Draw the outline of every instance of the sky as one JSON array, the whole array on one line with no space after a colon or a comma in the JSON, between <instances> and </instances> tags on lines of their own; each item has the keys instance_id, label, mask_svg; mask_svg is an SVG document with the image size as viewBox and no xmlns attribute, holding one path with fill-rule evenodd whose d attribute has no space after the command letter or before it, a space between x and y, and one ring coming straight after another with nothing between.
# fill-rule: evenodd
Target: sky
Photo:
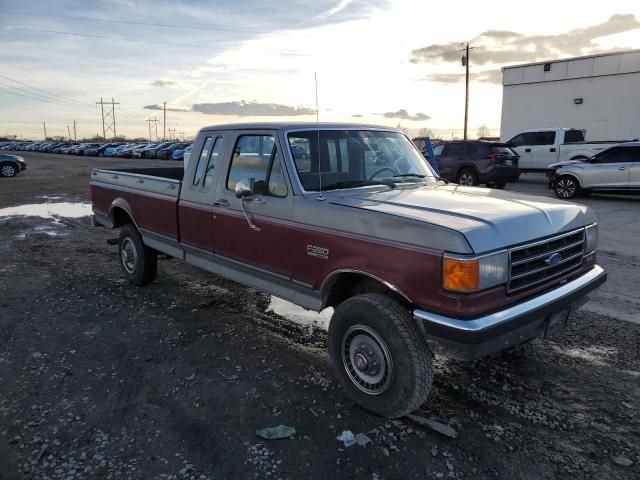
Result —
<instances>
[{"instance_id":1,"label":"sky","mask_svg":"<svg viewBox=\"0 0 640 480\"><path fill-rule=\"evenodd\" d=\"M416 132L426 129L443 138L462 135L464 112L464 69L461 65L462 48L467 41L471 43L470 72L469 130L473 136L483 124L493 135L499 132L502 95L501 66L640 47L640 2L634 0L535 2L492 1L432 4L423 0L283 0L277 3L258 0L114 0L104 1L0 0L0 134L42 139L44 121L49 136L67 135L75 119L79 138L103 133L99 100L115 100L116 129L119 135L148 137L150 124L163 137L163 102L167 102L166 136L180 131L189 138L205 125L251 121L316 121L315 75L317 79L320 121L351 122L397 126Z\"/></svg>"}]
</instances>

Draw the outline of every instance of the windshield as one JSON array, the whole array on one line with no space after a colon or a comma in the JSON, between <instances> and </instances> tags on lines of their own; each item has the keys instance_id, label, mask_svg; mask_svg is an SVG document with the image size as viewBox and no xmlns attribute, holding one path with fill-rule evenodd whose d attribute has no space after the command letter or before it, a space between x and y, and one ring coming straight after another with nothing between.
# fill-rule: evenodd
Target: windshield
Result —
<instances>
[{"instance_id":1,"label":"windshield","mask_svg":"<svg viewBox=\"0 0 640 480\"><path fill-rule=\"evenodd\" d=\"M402 182L431 182L437 180L424 158L402 133L367 130L326 130L320 131L310 130L288 133L288 141L301 184L306 191L320 191L320 181L318 155L318 139L320 146L322 189L349 188L383 183L391 185Z\"/></svg>"}]
</instances>

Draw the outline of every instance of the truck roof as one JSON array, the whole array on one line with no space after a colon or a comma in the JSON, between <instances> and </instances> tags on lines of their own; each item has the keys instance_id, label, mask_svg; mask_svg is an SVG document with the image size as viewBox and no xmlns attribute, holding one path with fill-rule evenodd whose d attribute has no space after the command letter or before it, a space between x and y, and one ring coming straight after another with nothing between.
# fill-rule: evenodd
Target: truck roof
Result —
<instances>
[{"instance_id":1,"label":"truck roof","mask_svg":"<svg viewBox=\"0 0 640 480\"><path fill-rule=\"evenodd\" d=\"M309 122L254 122L250 123L234 123L205 126L200 130L246 130L269 129L282 130L305 129L334 129L338 130L345 129L371 129L387 131L400 132L398 129L381 125L373 125L357 123Z\"/></svg>"}]
</instances>

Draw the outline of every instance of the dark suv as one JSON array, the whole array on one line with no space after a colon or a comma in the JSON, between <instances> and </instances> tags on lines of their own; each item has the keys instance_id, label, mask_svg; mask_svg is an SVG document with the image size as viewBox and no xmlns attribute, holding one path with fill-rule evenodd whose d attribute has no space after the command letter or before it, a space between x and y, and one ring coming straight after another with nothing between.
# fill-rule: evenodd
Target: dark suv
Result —
<instances>
[{"instance_id":1,"label":"dark suv","mask_svg":"<svg viewBox=\"0 0 640 480\"><path fill-rule=\"evenodd\" d=\"M503 188L507 182L513 182L517 181L521 173L518 167L519 156L505 144L477 140L473 141L452 141L439 144L433 147L440 174L443 178L462 185L474 185L485 184L490 187Z\"/></svg>"}]
</instances>

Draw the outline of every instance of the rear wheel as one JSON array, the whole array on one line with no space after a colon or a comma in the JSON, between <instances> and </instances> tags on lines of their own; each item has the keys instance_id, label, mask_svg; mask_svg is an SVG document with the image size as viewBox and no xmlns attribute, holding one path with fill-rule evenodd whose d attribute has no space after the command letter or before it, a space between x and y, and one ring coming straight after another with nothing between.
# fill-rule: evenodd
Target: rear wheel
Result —
<instances>
[{"instance_id":1,"label":"rear wheel","mask_svg":"<svg viewBox=\"0 0 640 480\"><path fill-rule=\"evenodd\" d=\"M5 178L14 177L17 173L17 169L14 165L10 164L3 164L0 169L0 173L2 177L7 177Z\"/></svg>"},{"instance_id":2,"label":"rear wheel","mask_svg":"<svg viewBox=\"0 0 640 480\"><path fill-rule=\"evenodd\" d=\"M461 185L470 186L474 186L478 185L478 177L475 171L471 168L466 168L461 170L458 174L457 179L457 183Z\"/></svg>"},{"instance_id":3,"label":"rear wheel","mask_svg":"<svg viewBox=\"0 0 640 480\"><path fill-rule=\"evenodd\" d=\"M140 235L135 226L129 223L123 226L120 231L119 242L119 255L122 271L129 282L135 285L140 286L146 285L155 279L157 271L157 252L144 244Z\"/></svg>"},{"instance_id":4,"label":"rear wheel","mask_svg":"<svg viewBox=\"0 0 640 480\"><path fill-rule=\"evenodd\" d=\"M554 188L555 193L558 198L567 199L573 198L579 194L580 190L580 186L578 180L573 177L569 175L563 175L557 179L555 183Z\"/></svg>"},{"instance_id":5,"label":"rear wheel","mask_svg":"<svg viewBox=\"0 0 640 480\"><path fill-rule=\"evenodd\" d=\"M356 402L371 411L390 418L397 418L415 411L426 399L431 388L433 371L431 353L423 337L408 310L395 300L384 295L367 293L350 298L337 307L330 323L328 340L330 356L340 381L349 396Z\"/></svg>"}]
</instances>

